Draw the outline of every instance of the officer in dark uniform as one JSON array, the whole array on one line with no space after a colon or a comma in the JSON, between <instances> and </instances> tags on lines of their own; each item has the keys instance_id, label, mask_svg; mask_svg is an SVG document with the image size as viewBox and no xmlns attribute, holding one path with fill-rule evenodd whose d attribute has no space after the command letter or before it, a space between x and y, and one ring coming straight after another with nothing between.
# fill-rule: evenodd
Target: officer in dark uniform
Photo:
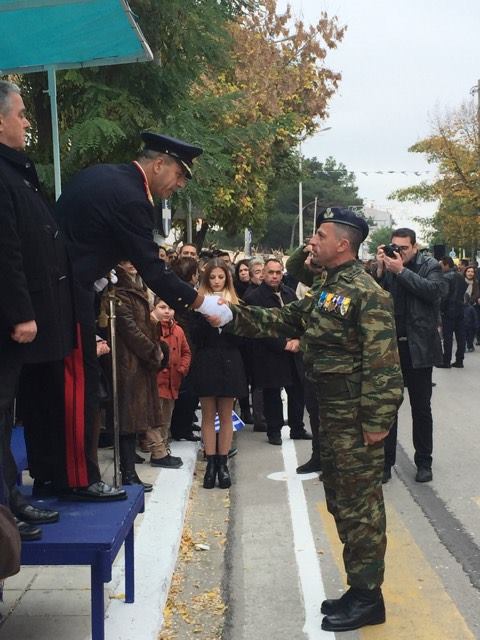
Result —
<instances>
[{"instance_id":1,"label":"officer in dark uniform","mask_svg":"<svg viewBox=\"0 0 480 640\"><path fill-rule=\"evenodd\" d=\"M78 173L64 190L57 204L57 217L66 239L68 253L72 264L78 325L77 330L77 346L71 359L70 376L66 390L71 409L70 420L71 445L69 451L69 473L70 497L85 499L95 496L111 495L112 489L100 481L98 466L88 455L92 448L93 418L96 408L97 374L95 343L94 282L103 277L121 260L131 260L148 286L173 308L191 307L200 309L204 300L188 285L180 280L158 256L158 247L153 240L154 210L153 195L168 199L178 189L183 188L192 176L193 159L202 153L202 149L170 137L145 131L142 136L145 146L138 160L128 164L92 166Z\"/></svg>"}]
</instances>

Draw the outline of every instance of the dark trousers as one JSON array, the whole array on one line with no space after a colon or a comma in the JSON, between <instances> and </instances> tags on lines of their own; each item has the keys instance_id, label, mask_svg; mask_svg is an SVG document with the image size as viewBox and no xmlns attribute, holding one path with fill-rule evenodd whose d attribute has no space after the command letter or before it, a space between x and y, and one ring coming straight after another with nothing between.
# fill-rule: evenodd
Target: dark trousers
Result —
<instances>
[{"instance_id":1,"label":"dark trousers","mask_svg":"<svg viewBox=\"0 0 480 640\"><path fill-rule=\"evenodd\" d=\"M2 493L7 504L12 502L16 497L16 482L17 470L10 446L11 434L13 423L13 405L22 365L19 345L10 341L0 343L0 465L2 472L0 479Z\"/></svg>"},{"instance_id":2,"label":"dark trousers","mask_svg":"<svg viewBox=\"0 0 480 640\"><path fill-rule=\"evenodd\" d=\"M198 398L194 393L189 375L182 382L179 393L179 397L175 402L170 428L172 438L180 439L192 433L192 426L195 415L195 411L198 405Z\"/></svg>"},{"instance_id":3,"label":"dark trousers","mask_svg":"<svg viewBox=\"0 0 480 640\"><path fill-rule=\"evenodd\" d=\"M433 440L433 422L431 408L432 382L432 367L418 368L413 368L407 341L398 343L402 373L405 386L408 390L411 409L412 421L413 444L415 449L414 460L417 467L431 468L432 462ZM385 466L390 467L394 465L396 460L397 426L398 420L397 417L385 441Z\"/></svg>"},{"instance_id":4,"label":"dark trousers","mask_svg":"<svg viewBox=\"0 0 480 640\"><path fill-rule=\"evenodd\" d=\"M465 337L466 347L469 349L474 349L474 340L477 328L477 315L475 309L472 305L465 305L464 311L465 325Z\"/></svg>"},{"instance_id":5,"label":"dark trousers","mask_svg":"<svg viewBox=\"0 0 480 640\"><path fill-rule=\"evenodd\" d=\"M278 435L283 425L283 408L281 396L281 388L263 388L263 393L264 413L267 425L267 435ZM284 387L288 398L287 410L288 416L288 423L291 435L304 431L303 415L305 403L304 400L304 391L300 381L296 381L296 383L288 387Z\"/></svg>"},{"instance_id":6,"label":"dark trousers","mask_svg":"<svg viewBox=\"0 0 480 640\"><path fill-rule=\"evenodd\" d=\"M305 398L305 405L309 418L312 436L312 460L320 463L320 422L318 398L314 383L306 377L304 390Z\"/></svg>"},{"instance_id":7,"label":"dark trousers","mask_svg":"<svg viewBox=\"0 0 480 640\"><path fill-rule=\"evenodd\" d=\"M453 339L453 334L455 334L456 344L457 345L455 357L455 362L463 362L465 350L465 325L463 311L462 309L460 314L453 317L442 316L443 348L443 360L444 364L450 364L452 359Z\"/></svg>"}]
</instances>

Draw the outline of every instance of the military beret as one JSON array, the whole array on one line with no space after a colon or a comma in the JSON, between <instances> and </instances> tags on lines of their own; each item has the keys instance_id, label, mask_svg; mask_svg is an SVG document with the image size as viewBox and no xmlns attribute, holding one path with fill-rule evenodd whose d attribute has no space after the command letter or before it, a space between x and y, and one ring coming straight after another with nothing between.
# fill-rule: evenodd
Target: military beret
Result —
<instances>
[{"instance_id":1,"label":"military beret","mask_svg":"<svg viewBox=\"0 0 480 640\"><path fill-rule=\"evenodd\" d=\"M166 154L174 158L182 167L188 179L192 177L192 171L193 159L202 154L203 150L202 148L189 144L181 140L173 138L169 136L149 131L145 131L141 133L141 137L144 143L144 148L150 150Z\"/></svg>"},{"instance_id":2,"label":"military beret","mask_svg":"<svg viewBox=\"0 0 480 640\"><path fill-rule=\"evenodd\" d=\"M316 224L317 229L322 223L329 222L350 226L356 228L362 234L362 240L365 240L369 232L369 226L365 219L350 209L338 207L326 207L317 215Z\"/></svg>"}]
</instances>

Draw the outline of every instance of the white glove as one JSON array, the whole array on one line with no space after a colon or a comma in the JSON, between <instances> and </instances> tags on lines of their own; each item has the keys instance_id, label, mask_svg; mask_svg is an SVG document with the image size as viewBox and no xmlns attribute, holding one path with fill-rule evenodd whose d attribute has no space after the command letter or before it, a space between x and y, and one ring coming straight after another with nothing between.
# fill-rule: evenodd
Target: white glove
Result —
<instances>
[{"instance_id":1,"label":"white glove","mask_svg":"<svg viewBox=\"0 0 480 640\"><path fill-rule=\"evenodd\" d=\"M227 304L218 304L219 295L206 295L203 302L198 308L194 310L208 316L215 316L221 320L220 324L218 326L222 327L231 321L233 318L232 312Z\"/></svg>"}]
</instances>

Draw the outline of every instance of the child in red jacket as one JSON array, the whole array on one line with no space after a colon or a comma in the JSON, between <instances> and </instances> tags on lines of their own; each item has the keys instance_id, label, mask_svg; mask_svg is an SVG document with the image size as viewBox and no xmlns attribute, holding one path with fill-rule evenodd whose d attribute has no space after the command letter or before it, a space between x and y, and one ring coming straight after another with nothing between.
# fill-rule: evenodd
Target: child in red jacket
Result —
<instances>
[{"instance_id":1,"label":"child in red jacket","mask_svg":"<svg viewBox=\"0 0 480 640\"><path fill-rule=\"evenodd\" d=\"M152 313L152 319L157 322L158 340L167 343L169 350L169 358L167 367L157 373L157 384L160 402L161 416L161 422L158 429L160 433L155 442L155 451L152 450L152 456L155 462L155 466L170 468L179 468L183 463L181 459L170 455L168 446L169 432L175 401L178 397L182 381L189 371L191 360L191 351L183 330L174 320L174 310L168 306L166 302L157 298L155 307Z\"/></svg>"}]
</instances>

